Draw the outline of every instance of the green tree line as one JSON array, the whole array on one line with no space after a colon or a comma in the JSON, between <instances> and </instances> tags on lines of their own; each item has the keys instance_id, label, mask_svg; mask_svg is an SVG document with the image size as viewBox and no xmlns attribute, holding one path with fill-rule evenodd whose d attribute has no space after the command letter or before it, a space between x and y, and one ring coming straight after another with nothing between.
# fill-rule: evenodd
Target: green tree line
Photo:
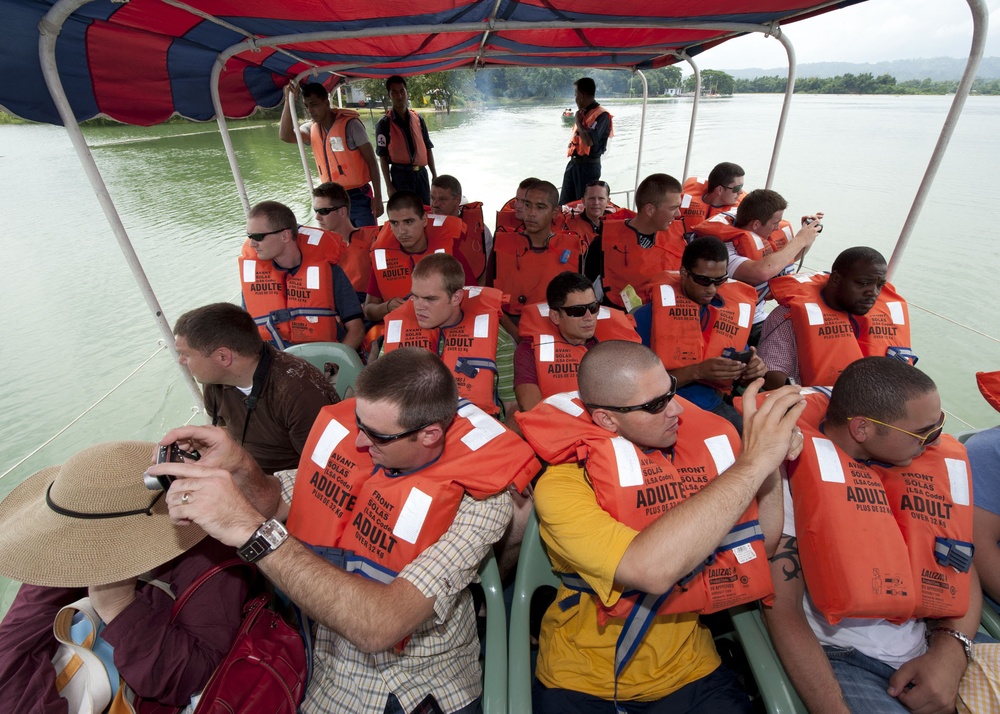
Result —
<instances>
[{"instance_id":1,"label":"green tree line","mask_svg":"<svg viewBox=\"0 0 1000 714\"><path fill-rule=\"evenodd\" d=\"M834 94L934 94L941 95L954 93L960 83L956 80L938 81L929 79L898 81L889 74L874 76L870 73L854 74L847 73L830 78L802 77L796 80L795 93ZM734 79L734 91L738 93L783 93L787 85L787 78L778 76L770 76L751 79ZM1000 95L1000 79L980 79L973 80L972 94L991 95Z\"/></svg>"}]
</instances>

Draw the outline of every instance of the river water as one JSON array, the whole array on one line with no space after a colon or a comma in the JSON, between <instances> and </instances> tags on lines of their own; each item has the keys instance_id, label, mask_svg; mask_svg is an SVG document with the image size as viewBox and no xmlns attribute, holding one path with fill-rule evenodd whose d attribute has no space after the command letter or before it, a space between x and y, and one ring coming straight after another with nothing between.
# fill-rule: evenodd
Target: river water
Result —
<instances>
[{"instance_id":1,"label":"river water","mask_svg":"<svg viewBox=\"0 0 1000 714\"><path fill-rule=\"evenodd\" d=\"M103 396L157 350L158 334L65 133L59 126L0 126L0 194L3 206L5 262L0 360L5 372L0 391L0 474L8 469ZM996 424L998 417L977 393L973 372L1000 368L998 343L948 322L967 323L996 338L1000 330L995 234L1000 218L995 194L1000 186L1000 97L972 97L894 283L911 302L914 347L924 368L941 386L953 431ZM168 320L207 302L236 299L239 289L236 258L243 240L244 218L215 125L180 124L150 128L116 127L87 129L86 136ZM790 201L789 215L825 210L825 230L805 263L826 270L840 249L867 243L889 256L949 106L949 97L802 96L795 98L774 187ZM512 195L519 180L532 174L560 184L569 132L558 116L568 104L454 112L427 116L439 171L458 176L470 200L483 200L488 216ZM0 497L29 474L95 441L130 438L153 439L192 416L192 399L167 351L162 350L134 377L59 438L0 480ZM703 176L718 161L733 160L747 169L747 189L764 185L781 99L778 95L747 95L701 103L691 173ZM273 198L288 203L306 221L310 204L296 148L278 142L275 122L232 121L233 138L252 202ZM681 176L691 102L670 99L650 103L640 175L661 171ZM616 191L634 186L641 106L636 103L608 101L617 130L604 163L604 177Z\"/></svg>"}]
</instances>

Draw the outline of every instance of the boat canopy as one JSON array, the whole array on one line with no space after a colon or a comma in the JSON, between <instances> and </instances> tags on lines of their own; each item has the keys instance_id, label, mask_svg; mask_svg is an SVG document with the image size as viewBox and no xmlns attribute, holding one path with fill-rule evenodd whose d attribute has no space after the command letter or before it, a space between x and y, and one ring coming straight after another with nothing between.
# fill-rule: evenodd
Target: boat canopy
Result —
<instances>
[{"instance_id":1,"label":"boat canopy","mask_svg":"<svg viewBox=\"0 0 1000 714\"><path fill-rule=\"evenodd\" d=\"M780 33L779 25L834 10L862 1L773 0L769 1L689 0L671 2L584 0L327 0L81 0L0 0L6 46L0 56L0 107L25 119L53 124L64 124L45 84L38 36L57 35L55 62L76 121L102 116L132 125L156 125L176 115L201 122L218 118L211 91L216 82L224 117L247 117L259 107L276 107L282 100L282 88L292 79L313 74L328 86L350 79L517 65L592 68L652 69L688 59L728 39L751 32Z\"/></svg>"}]
</instances>

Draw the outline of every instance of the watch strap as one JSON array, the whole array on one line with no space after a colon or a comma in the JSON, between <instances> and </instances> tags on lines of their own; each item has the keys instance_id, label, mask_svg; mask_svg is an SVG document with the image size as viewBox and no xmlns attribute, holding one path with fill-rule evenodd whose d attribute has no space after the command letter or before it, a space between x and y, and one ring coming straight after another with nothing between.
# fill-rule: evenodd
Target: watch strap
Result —
<instances>
[{"instance_id":1,"label":"watch strap","mask_svg":"<svg viewBox=\"0 0 1000 714\"><path fill-rule=\"evenodd\" d=\"M955 629L944 627L936 627L927 631L927 636L928 642L934 634L946 634L958 640L963 646L967 660L971 660L972 656L972 648L973 642L967 635Z\"/></svg>"},{"instance_id":2,"label":"watch strap","mask_svg":"<svg viewBox=\"0 0 1000 714\"><path fill-rule=\"evenodd\" d=\"M263 522L249 539L247 542L237 549L237 553L239 557L248 563L254 563L278 547L287 537L287 532L279 522L270 519ZM277 543L273 543L263 535L263 531L271 522L285 535Z\"/></svg>"}]
</instances>

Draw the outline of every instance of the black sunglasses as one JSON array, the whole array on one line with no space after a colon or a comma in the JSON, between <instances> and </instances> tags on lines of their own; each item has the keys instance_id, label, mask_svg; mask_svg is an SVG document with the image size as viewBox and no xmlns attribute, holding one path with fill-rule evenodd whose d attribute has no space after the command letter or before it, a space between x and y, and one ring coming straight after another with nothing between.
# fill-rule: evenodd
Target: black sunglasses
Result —
<instances>
[{"instance_id":1,"label":"black sunglasses","mask_svg":"<svg viewBox=\"0 0 1000 714\"><path fill-rule=\"evenodd\" d=\"M599 312L600 308L599 302L595 301L590 303L578 305L567 306L561 307L556 309L571 317L578 318L582 317L588 312L593 315L595 315Z\"/></svg>"},{"instance_id":2,"label":"black sunglasses","mask_svg":"<svg viewBox=\"0 0 1000 714\"><path fill-rule=\"evenodd\" d=\"M737 194L741 192L744 187L744 184L738 184L740 185L729 187L725 187L726 189L737 193Z\"/></svg>"},{"instance_id":3,"label":"black sunglasses","mask_svg":"<svg viewBox=\"0 0 1000 714\"><path fill-rule=\"evenodd\" d=\"M629 413L637 411L642 411L651 414L658 414L663 412L676 395L677 387L677 379L672 375L670 375L671 385L670 391L644 404L628 406L612 406L589 404L584 404L589 410L600 409L622 413Z\"/></svg>"},{"instance_id":4,"label":"black sunglasses","mask_svg":"<svg viewBox=\"0 0 1000 714\"><path fill-rule=\"evenodd\" d=\"M314 208L314 212L319 215L324 216L328 215L333 212L345 207L344 205L339 205L341 206L330 207Z\"/></svg>"},{"instance_id":5,"label":"black sunglasses","mask_svg":"<svg viewBox=\"0 0 1000 714\"><path fill-rule=\"evenodd\" d=\"M394 434L388 435L372 431L361 422L360 418L356 414L356 427L374 444L381 446L414 434L426 428L435 422L430 422L419 427Z\"/></svg>"},{"instance_id":6,"label":"black sunglasses","mask_svg":"<svg viewBox=\"0 0 1000 714\"><path fill-rule=\"evenodd\" d=\"M286 230L293 230L290 228L284 228L262 233L251 233L247 232L248 239L258 242L271 235L277 234L282 232Z\"/></svg>"},{"instance_id":7,"label":"black sunglasses","mask_svg":"<svg viewBox=\"0 0 1000 714\"><path fill-rule=\"evenodd\" d=\"M690 278L697 284L706 287L712 285L719 287L729 281L729 275L727 274L718 278L714 278L707 276L696 274L685 269L685 271Z\"/></svg>"}]
</instances>

